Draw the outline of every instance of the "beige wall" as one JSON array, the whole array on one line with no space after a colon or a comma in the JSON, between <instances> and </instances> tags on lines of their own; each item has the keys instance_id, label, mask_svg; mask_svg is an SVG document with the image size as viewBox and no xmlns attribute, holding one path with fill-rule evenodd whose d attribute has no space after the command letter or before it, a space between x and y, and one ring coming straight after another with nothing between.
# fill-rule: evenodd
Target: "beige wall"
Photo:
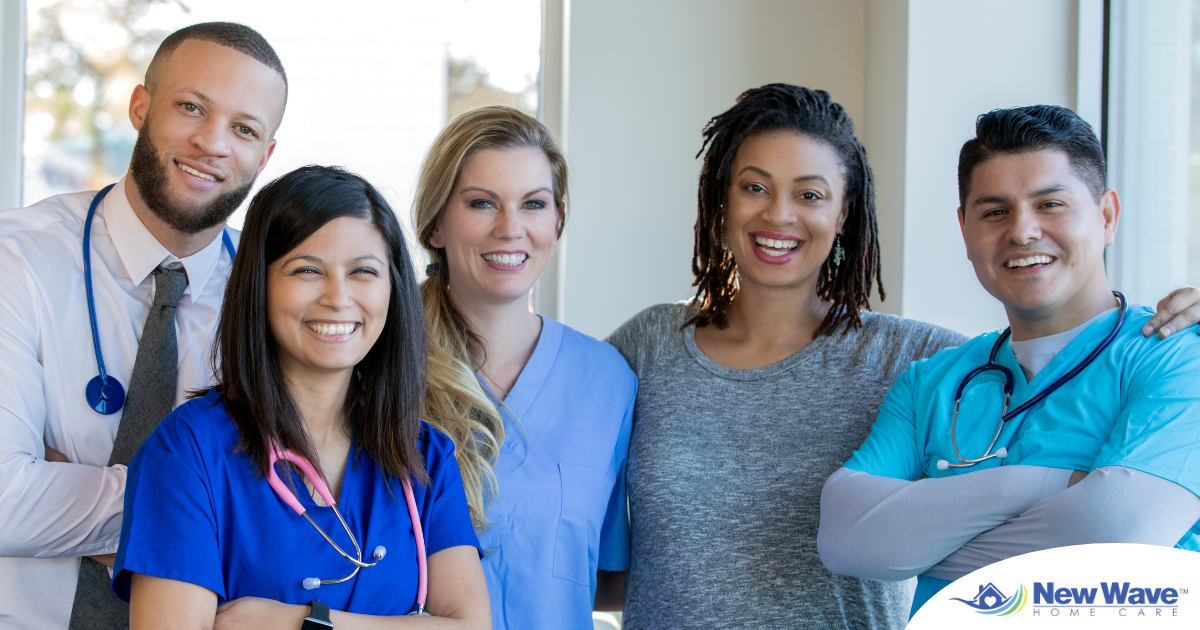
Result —
<instances>
[{"instance_id":1,"label":"beige wall","mask_svg":"<svg viewBox=\"0 0 1200 630\"><path fill-rule=\"evenodd\" d=\"M628 317L653 304L692 296L690 265L701 129L709 118L729 107L742 90L777 80L828 90L849 111L868 150L876 176L884 282L889 298L875 308L974 334L1004 326L1002 307L981 289L965 256L955 214L957 152L973 133L974 117L993 108L1040 103L1075 106L1077 6L1082 0L655 0L567 0L565 133L572 170L572 214L559 306L562 321L590 335L605 336Z\"/></svg>"}]
</instances>

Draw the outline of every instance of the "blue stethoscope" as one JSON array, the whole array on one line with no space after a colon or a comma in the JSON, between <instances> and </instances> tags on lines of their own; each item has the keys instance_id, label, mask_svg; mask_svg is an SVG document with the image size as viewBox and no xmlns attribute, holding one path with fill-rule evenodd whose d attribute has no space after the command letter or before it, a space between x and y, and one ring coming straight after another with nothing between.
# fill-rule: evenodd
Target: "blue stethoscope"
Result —
<instances>
[{"instance_id":1,"label":"blue stethoscope","mask_svg":"<svg viewBox=\"0 0 1200 630\"><path fill-rule=\"evenodd\" d=\"M998 338L991 349L987 363L971 371L961 382L955 395L953 420L951 430L951 442L955 454L961 463L950 463L946 460L939 460L936 465L939 470L945 470L951 467L966 468L991 458L1004 459L1007 455L1007 448L1001 447L993 453L992 451L1006 422L1018 416L1047 397L1072 379L1088 366L1106 349L1114 342L1128 314L1127 300L1123 294L1117 291L1112 291L1120 303L1120 313L1115 325L1104 341L1068 372L1033 397L1011 411L1007 410L1014 387L1014 377L1010 370L996 362L997 354L1011 333L1011 328L1006 329ZM956 424L963 392L974 377L992 370L1000 372L1005 378L1004 392L1005 396L1000 421L995 434L982 457L966 460L959 452L956 441Z\"/></svg>"},{"instance_id":2,"label":"blue stethoscope","mask_svg":"<svg viewBox=\"0 0 1200 630\"><path fill-rule=\"evenodd\" d=\"M103 358L98 329L91 275L90 254L90 237L92 221L99 204L115 184L110 184L101 190L92 201L85 222L83 237L83 264L86 296L92 336L99 375L89 381L85 390L85 396L88 403L96 412L107 415L115 413L122 409L125 399L125 390L116 378L108 375ZM224 246L232 259L235 255L236 250L227 231L222 230L222 234Z\"/></svg>"}]
</instances>

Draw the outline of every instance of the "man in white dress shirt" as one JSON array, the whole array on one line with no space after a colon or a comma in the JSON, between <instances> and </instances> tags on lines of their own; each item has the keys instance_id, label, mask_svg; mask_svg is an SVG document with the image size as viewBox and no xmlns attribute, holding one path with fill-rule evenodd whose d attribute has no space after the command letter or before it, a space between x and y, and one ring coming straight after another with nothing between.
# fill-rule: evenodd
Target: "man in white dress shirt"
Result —
<instances>
[{"instance_id":1,"label":"man in white dress shirt","mask_svg":"<svg viewBox=\"0 0 1200 630\"><path fill-rule=\"evenodd\" d=\"M256 31L238 24L210 23L185 28L165 40L150 65L144 85L134 89L128 113L138 136L129 171L98 204L91 228L91 271L97 327L107 373L128 389L145 323L154 301L157 282L151 272L184 269L187 286L174 312L179 361L173 405L181 404L187 392L210 383L210 348L232 260L222 237L227 217L241 204L275 148L274 136L286 106L287 84L282 65L268 43ZM67 628L83 556L111 567L121 527L126 471L123 465L108 465L123 412L104 415L94 410L85 397L85 386L98 374L85 290L82 242L85 219L96 191L58 195L27 207L0 212L0 428L0 628Z\"/></svg>"}]
</instances>

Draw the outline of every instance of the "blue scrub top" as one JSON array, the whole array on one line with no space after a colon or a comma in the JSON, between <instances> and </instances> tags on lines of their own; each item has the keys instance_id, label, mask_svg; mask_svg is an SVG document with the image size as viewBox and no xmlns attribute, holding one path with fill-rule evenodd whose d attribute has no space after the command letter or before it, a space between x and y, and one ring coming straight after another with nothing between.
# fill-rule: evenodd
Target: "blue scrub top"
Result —
<instances>
[{"instance_id":1,"label":"blue scrub top","mask_svg":"<svg viewBox=\"0 0 1200 630\"><path fill-rule=\"evenodd\" d=\"M211 390L205 397L188 401L166 417L135 455L128 471L123 524L114 572L113 591L128 602L132 572L196 584L217 593L220 603L249 595L299 605L318 598L335 610L374 615L404 615L414 607L418 580L415 539L402 487L395 479L388 486L372 458L351 449L337 506L369 559L373 549L382 544L388 551L376 567L364 568L350 581L309 591L302 588L304 578L340 579L355 568L335 551L306 520L281 501L245 454L234 452L240 436L219 394ZM425 456L430 485L413 487L429 555L459 545L479 546L471 522L451 439L423 423L419 446ZM314 505L300 477L287 466L275 466L286 485L289 473L309 516L349 554L354 548L331 508Z\"/></svg>"},{"instance_id":2,"label":"blue scrub top","mask_svg":"<svg viewBox=\"0 0 1200 630\"><path fill-rule=\"evenodd\" d=\"M621 571L629 567L629 526L626 505L625 469L637 384L636 377L615 348L545 317L536 348L500 409L506 423L506 436L495 467L499 490L486 515L493 524L480 537L486 553L483 565L490 595L494 630L591 629L596 570Z\"/></svg>"},{"instance_id":3,"label":"blue scrub top","mask_svg":"<svg viewBox=\"0 0 1200 630\"><path fill-rule=\"evenodd\" d=\"M1143 337L1140 330L1155 313L1147 307L1133 307L1112 345L1077 376L1028 411L1006 423L995 446L1009 449L1005 459L991 459L971 467L937 470L938 459L958 463L949 438L956 390L968 372L985 363L999 333L986 334L912 365L887 394L869 437L844 466L866 473L900 479L940 478L998 466L1019 464L1089 471L1104 466L1124 466L1169 480L1200 496L1200 336L1191 331L1164 339ZM963 393L956 433L958 447L964 458L981 457L996 430L1003 402L1003 380L995 370L975 378ZM1009 408L1015 408L1075 367L1110 334L1119 314L1116 310L1090 325L1029 382L1006 341L996 359L1013 373L1015 385ZM923 575L919 577L912 612L950 582ZM1178 548L1200 551L1200 527L1198 523L1177 543Z\"/></svg>"}]
</instances>

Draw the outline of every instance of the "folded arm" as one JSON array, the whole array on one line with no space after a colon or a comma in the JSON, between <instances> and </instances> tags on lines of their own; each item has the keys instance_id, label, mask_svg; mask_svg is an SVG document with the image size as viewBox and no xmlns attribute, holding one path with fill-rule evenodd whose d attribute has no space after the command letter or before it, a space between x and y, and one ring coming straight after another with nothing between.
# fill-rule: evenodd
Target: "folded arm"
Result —
<instances>
[{"instance_id":1,"label":"folded arm","mask_svg":"<svg viewBox=\"0 0 1200 630\"><path fill-rule=\"evenodd\" d=\"M1031 466L1002 466L945 478L910 481L873 475L846 468L839 469L825 484L822 495L818 547L823 564L834 573L884 581L904 580L922 573L979 535L1021 514L1042 500L1065 489L1073 471Z\"/></svg>"},{"instance_id":2,"label":"folded arm","mask_svg":"<svg viewBox=\"0 0 1200 630\"><path fill-rule=\"evenodd\" d=\"M39 358L38 309L23 262L0 242L0 267L7 271L0 275L0 556L49 558L81 556L115 552L120 531L126 473L125 467L103 467L48 461L46 448L48 411L46 403L43 368Z\"/></svg>"},{"instance_id":3,"label":"folded arm","mask_svg":"<svg viewBox=\"0 0 1200 630\"><path fill-rule=\"evenodd\" d=\"M1144 472L1117 466L1098 468L1075 486L1038 503L1012 520L974 538L927 572L930 576L952 581L977 569L1014 556L1056 547L1095 543L1135 543L1173 547L1188 530L1200 520L1200 498L1177 484Z\"/></svg>"}]
</instances>

